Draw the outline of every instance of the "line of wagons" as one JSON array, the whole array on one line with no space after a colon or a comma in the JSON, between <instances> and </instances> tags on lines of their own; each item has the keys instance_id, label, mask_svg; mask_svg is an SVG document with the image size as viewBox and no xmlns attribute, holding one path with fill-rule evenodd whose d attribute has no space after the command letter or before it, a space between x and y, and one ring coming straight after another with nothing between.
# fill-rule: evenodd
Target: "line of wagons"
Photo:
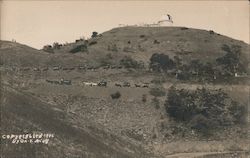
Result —
<instances>
[{"instance_id":1,"label":"line of wagons","mask_svg":"<svg viewBox=\"0 0 250 158\"><path fill-rule=\"evenodd\" d=\"M55 80L50 80L46 79L46 82L53 84L60 85L71 85L72 84L71 80L67 80L61 79L59 81Z\"/></svg>"},{"instance_id":2,"label":"line of wagons","mask_svg":"<svg viewBox=\"0 0 250 158\"><path fill-rule=\"evenodd\" d=\"M93 82L84 82L82 83L86 86L97 86L106 87L108 85L107 81L102 81L97 83ZM118 87L132 87L132 85L128 82L124 82L122 83L115 83L115 86ZM135 83L134 86L135 87L149 88L149 83L145 83L141 84Z\"/></svg>"},{"instance_id":3,"label":"line of wagons","mask_svg":"<svg viewBox=\"0 0 250 158\"><path fill-rule=\"evenodd\" d=\"M50 80L46 79L46 83L47 82L51 84L62 85L70 85L72 84L71 80L60 79L59 81L57 80ZM95 82L83 82L83 85L86 86L92 86L90 87L94 86L107 87L108 84L107 81L101 81L97 83ZM115 83L115 86L118 87L132 87L132 85L128 82L124 82L122 83ZM149 83L145 83L141 84L135 83L134 86L135 87L149 88Z\"/></svg>"},{"instance_id":4,"label":"line of wagons","mask_svg":"<svg viewBox=\"0 0 250 158\"><path fill-rule=\"evenodd\" d=\"M100 67L90 66L84 66L70 67L66 67L56 66L52 67L53 72L54 71L65 70L77 70L75 69L82 70L92 70L92 71L97 69L102 68L106 70L109 69L123 69L123 66L119 65L107 65L105 66ZM23 71L47 71L51 68L47 67L37 68L23 67L25 68L21 68L18 70Z\"/></svg>"}]
</instances>

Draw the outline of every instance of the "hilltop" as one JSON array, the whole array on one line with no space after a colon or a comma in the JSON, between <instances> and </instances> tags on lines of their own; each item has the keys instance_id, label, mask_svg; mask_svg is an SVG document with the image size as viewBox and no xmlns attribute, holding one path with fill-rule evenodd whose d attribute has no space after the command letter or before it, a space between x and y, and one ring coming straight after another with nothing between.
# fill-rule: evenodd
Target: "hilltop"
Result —
<instances>
[{"instance_id":1,"label":"hilltop","mask_svg":"<svg viewBox=\"0 0 250 158\"><path fill-rule=\"evenodd\" d=\"M117 64L125 56L129 56L138 61L148 64L151 56L155 53L161 53L166 54L171 58L177 56L184 62L188 62L195 59L199 59L202 62L209 62L214 63L216 58L223 56L226 52L222 48L223 44L228 46L237 45L241 47L243 56L241 58L243 63L247 64L249 60L249 45L243 42L221 35L210 30L210 31L189 28L181 27L123 27L119 28L116 28L106 32L102 33L95 37L87 40L78 40L74 43L70 43L64 44L55 49L53 55L45 52L41 50L39 51L21 44L1 41L1 56L3 61L4 59L6 65L8 62L8 55L15 52L16 57L11 60L19 60L22 64L26 63L30 65L34 64L45 63L50 65L65 64L65 65L75 63L75 65L83 63L87 63L95 65L99 65L104 63ZM71 52L73 49L79 47L78 52L74 53ZM86 44L86 50L82 51L81 46ZM24 60L30 58L32 59L28 61ZM38 59L33 59L36 55ZM72 56L67 54L75 54Z\"/></svg>"}]
</instances>

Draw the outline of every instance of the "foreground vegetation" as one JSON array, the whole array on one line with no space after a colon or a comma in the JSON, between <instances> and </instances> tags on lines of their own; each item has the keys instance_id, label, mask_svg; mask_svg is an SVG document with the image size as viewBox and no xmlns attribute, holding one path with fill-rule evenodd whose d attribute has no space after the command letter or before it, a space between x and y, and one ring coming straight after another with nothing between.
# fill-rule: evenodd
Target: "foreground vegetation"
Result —
<instances>
[{"instance_id":1,"label":"foreground vegetation","mask_svg":"<svg viewBox=\"0 0 250 158\"><path fill-rule=\"evenodd\" d=\"M236 102L229 97L226 93L221 90L216 90L198 89L194 91L190 91L185 89L176 89L175 87L171 87L169 91L165 105L166 111L169 116L178 122L184 123L189 127L207 136L214 130L221 128L240 124L244 124L246 121L247 111L247 107Z\"/></svg>"}]
</instances>

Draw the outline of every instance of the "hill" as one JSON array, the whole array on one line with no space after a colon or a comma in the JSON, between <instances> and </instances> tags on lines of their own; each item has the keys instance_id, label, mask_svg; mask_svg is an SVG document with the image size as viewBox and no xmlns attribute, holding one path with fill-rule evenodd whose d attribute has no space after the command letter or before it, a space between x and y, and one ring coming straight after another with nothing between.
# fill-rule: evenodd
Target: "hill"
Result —
<instances>
[{"instance_id":1,"label":"hill","mask_svg":"<svg viewBox=\"0 0 250 158\"><path fill-rule=\"evenodd\" d=\"M73 118L69 116L64 112L57 108L42 102L38 99L27 94L18 92L18 91L7 86L3 86L1 90L1 94L4 99L3 105L1 107L1 117L3 118L1 126L1 134L15 134L28 133L32 131L37 131L45 133L52 133L56 135L49 149L45 146L38 144L34 146L29 144L19 147L15 144L7 144L1 147L1 157L17 157L21 155L28 157L66 157L74 157L77 155L96 157L108 157L106 158L114 157L127 158L154 157L153 155L148 153L138 146L128 142L124 139L108 133L91 125L91 122L86 120L78 121L76 116Z\"/></svg>"},{"instance_id":2,"label":"hill","mask_svg":"<svg viewBox=\"0 0 250 158\"><path fill-rule=\"evenodd\" d=\"M78 40L74 43L70 43L61 45L56 49L54 50L55 54L49 54L42 51L38 51L27 46L16 43L15 44L8 42L1 41L1 46L0 51L2 60L5 60L5 64L8 64L8 55L15 52L16 57L11 60L19 60L20 63L25 64L35 65L39 63L43 63L49 65L56 65L60 64L63 65L74 64L76 65L86 63L94 65L99 65L104 63L119 64L119 62L124 56L128 56L138 61L148 64L151 56L155 53L160 53L167 54L172 60L174 56L178 56L184 63L197 59L201 60L201 62L208 62L215 63L216 59L226 54L226 53L222 48L223 44L228 46L237 45L241 47L242 55L241 57L242 63L248 66L249 59L249 45L241 41L235 40L211 31L180 27L122 27L120 28L116 28L101 34L93 38L86 40ZM79 48L78 52L74 53L71 52L73 49L86 44L86 50L83 51ZM25 56L29 53L29 57ZM74 54L73 56L67 54ZM30 58L30 60L26 59Z\"/></svg>"},{"instance_id":3,"label":"hill","mask_svg":"<svg viewBox=\"0 0 250 158\"><path fill-rule=\"evenodd\" d=\"M47 46L40 50L35 49L23 44L5 41L0 41L1 105L1 133L8 134L37 133L36 132L54 133L55 136L48 145L40 144L36 145L28 144L17 146L0 139L4 158L22 155L29 157L76 157L82 156L91 158L116 157L186 157L211 156L226 157L249 154L249 132L248 128L249 122L228 124L212 131L210 135L206 136L191 128L189 123L174 120L166 111L166 103L168 99L169 89L173 86L180 90L179 93L192 94L194 98L198 98L195 102L187 96L181 100L197 105L205 96L196 96L195 90L205 88L211 99L218 96L212 94L215 90L222 97L233 99L225 102L228 108L232 103L237 116L244 113L239 107L246 107L249 103L249 85L244 82L242 77L232 75L231 78L238 82L229 82L225 79L212 81L187 79L183 80L178 79L177 72L182 70L193 75L197 75L196 69L186 70L195 59L201 63L194 66L199 70L203 63L210 63L213 67L218 68L218 58L224 62L222 57L235 60L238 65L243 65L248 71L244 79L248 80L249 70L249 45L241 41L235 40L211 31L202 30L180 27L161 27L157 28L143 27L123 27L113 29L95 36L89 39L79 39L72 43L62 44L55 43L51 46ZM159 71L153 71L149 68L152 64L151 58L156 52L169 61L175 61L173 68ZM234 113L227 113L226 120L233 120ZM182 69L177 66L176 57L182 62ZM240 55L235 58L234 53L236 47Z\"/></svg>"}]
</instances>

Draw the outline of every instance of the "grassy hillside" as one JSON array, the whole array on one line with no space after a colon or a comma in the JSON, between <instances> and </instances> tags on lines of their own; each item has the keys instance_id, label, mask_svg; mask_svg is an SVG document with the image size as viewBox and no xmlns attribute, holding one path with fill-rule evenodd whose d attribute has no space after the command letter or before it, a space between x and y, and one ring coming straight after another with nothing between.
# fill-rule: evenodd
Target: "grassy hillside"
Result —
<instances>
[{"instance_id":1,"label":"grassy hillside","mask_svg":"<svg viewBox=\"0 0 250 158\"><path fill-rule=\"evenodd\" d=\"M188 80L179 80L176 76L164 71L149 71L150 57L155 53L168 55L170 59L174 60L176 56L182 61L184 69L192 61L197 59L202 63L210 62L214 67L218 66L216 60L231 51L222 47L231 48L236 45L241 51L239 63L248 68L249 56L249 44L209 31L179 27L161 27L157 28L143 27L123 27L113 29L86 40L82 39L72 43L54 45L45 49L38 50L22 44L5 41L0 41L1 105L1 133L18 133L48 132L55 133L55 138L47 145L36 145L28 144L19 146L1 140L1 149L3 153L3 158L15 157L21 155L25 157L88 157L92 158L115 157L127 158L154 157L197 157L207 155L221 157L236 154L245 156L249 150L249 133L248 126L250 122L234 124L213 129L210 135L206 136L189 127L189 123L177 121L166 112L166 103L171 85L175 86L181 93L190 94L198 88L205 88L208 92L216 90L224 93L218 93L234 100L222 102L228 106L233 103L237 110L238 105L247 107L249 103L249 85L243 82L242 78L233 76L234 82L227 82L223 80L212 82ZM193 94L193 98L200 98L195 102L186 95L183 107L187 106L191 103L197 106L205 104L206 95L201 97ZM133 64L134 60L145 67L128 68L123 64ZM91 86L85 83L99 83L105 81L107 86ZM118 92L120 97L114 98L110 96ZM233 113L227 113L229 122ZM129 63L123 60L126 57L131 59ZM66 80L70 84L61 84ZM193 73L191 70L186 73ZM178 96L181 101L182 96Z\"/></svg>"},{"instance_id":2,"label":"grassy hillside","mask_svg":"<svg viewBox=\"0 0 250 158\"><path fill-rule=\"evenodd\" d=\"M10 133L15 134L28 133L36 131L47 133L53 133L55 134L54 142L49 148L40 144L36 145L25 144L24 146L17 147L17 145L4 142L5 146L0 147L2 152L1 156L6 157L26 156L39 157L64 157L67 155L70 157L78 155L86 156L91 155L91 157L117 157L126 158L155 157L152 155L147 153L140 147L130 143L124 139L111 134L109 134L102 130L92 126L90 121L83 120L79 122L77 117L72 118L66 113L57 108L42 102L38 99L24 93L21 93L9 87L3 86L1 90L2 96L4 99L3 105L1 107L1 112L2 118L1 133L6 134Z\"/></svg>"},{"instance_id":3,"label":"grassy hillside","mask_svg":"<svg viewBox=\"0 0 250 158\"><path fill-rule=\"evenodd\" d=\"M46 53L43 51L38 51L27 46L16 43L1 41L1 46L0 50L2 63L8 64L11 60L22 65L30 65L30 66L39 64L56 65L79 65L85 63L93 64L94 65L104 63L118 64L120 60L125 56L129 56L138 61L148 64L151 56L155 53L161 53L166 54L171 58L177 56L185 63L195 59L199 59L203 62L209 62L214 63L217 58L227 54L222 49L223 44L228 46L237 45L241 47L242 51L241 59L243 64L248 65L249 59L249 45L241 41L235 40L230 38L210 31L179 27L132 27L123 27L121 28L116 28L103 33L96 37L86 41L79 41L72 43L62 45L59 49L55 49L53 54ZM86 50L75 53L70 53L71 50L82 45L86 45ZM15 58L10 58L10 56L15 56Z\"/></svg>"}]
</instances>

